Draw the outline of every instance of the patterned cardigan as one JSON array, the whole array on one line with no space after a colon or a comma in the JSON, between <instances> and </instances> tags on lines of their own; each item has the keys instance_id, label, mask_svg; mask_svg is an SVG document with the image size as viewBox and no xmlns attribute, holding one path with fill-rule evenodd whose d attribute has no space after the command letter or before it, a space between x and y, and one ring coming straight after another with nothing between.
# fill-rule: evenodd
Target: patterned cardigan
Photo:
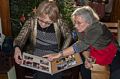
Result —
<instances>
[{"instance_id":1,"label":"patterned cardigan","mask_svg":"<svg viewBox=\"0 0 120 79\"><path fill-rule=\"evenodd\" d=\"M26 44L26 43L28 40L29 38L29 43L30 41L29 46L28 44L25 48L27 49L24 49L28 51L32 51L34 50L34 46L36 45L37 28L37 18L35 17L33 17L31 18L25 22L25 23L17 37L15 39L13 44L16 48L16 46L20 47L21 50L23 50L23 49ZM66 23L63 23L65 22L61 19L58 19L58 21L54 23L53 22L54 26L55 32L58 44L58 49L61 50L68 47L72 42L72 37L70 27L68 27Z\"/></svg>"}]
</instances>

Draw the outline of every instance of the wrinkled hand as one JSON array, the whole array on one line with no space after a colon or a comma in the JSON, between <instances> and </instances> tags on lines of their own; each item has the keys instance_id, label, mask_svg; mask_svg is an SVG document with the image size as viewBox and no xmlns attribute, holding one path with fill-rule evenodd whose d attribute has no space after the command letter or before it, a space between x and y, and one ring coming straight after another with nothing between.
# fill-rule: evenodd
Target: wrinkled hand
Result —
<instances>
[{"instance_id":1,"label":"wrinkled hand","mask_svg":"<svg viewBox=\"0 0 120 79\"><path fill-rule=\"evenodd\" d=\"M93 67L91 62L87 59L85 61L85 68L90 69Z\"/></svg>"},{"instance_id":2,"label":"wrinkled hand","mask_svg":"<svg viewBox=\"0 0 120 79\"><path fill-rule=\"evenodd\" d=\"M21 51L18 46L17 48L16 46L14 54L15 63L16 62L17 64L21 64L22 62L22 58Z\"/></svg>"},{"instance_id":3,"label":"wrinkled hand","mask_svg":"<svg viewBox=\"0 0 120 79\"><path fill-rule=\"evenodd\" d=\"M52 61L61 57L61 54L59 53L54 53L56 54L51 54L45 55L42 57L48 58L49 61Z\"/></svg>"}]
</instances>

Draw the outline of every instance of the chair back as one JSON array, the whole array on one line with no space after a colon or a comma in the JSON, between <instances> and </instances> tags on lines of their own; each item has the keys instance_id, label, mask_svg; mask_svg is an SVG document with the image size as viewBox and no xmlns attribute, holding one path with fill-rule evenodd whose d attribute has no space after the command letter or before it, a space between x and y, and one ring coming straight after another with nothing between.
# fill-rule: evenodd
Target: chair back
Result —
<instances>
[{"instance_id":1,"label":"chair back","mask_svg":"<svg viewBox=\"0 0 120 79\"><path fill-rule=\"evenodd\" d=\"M117 22L104 22L104 23L113 34L117 40L120 46L120 20Z\"/></svg>"}]
</instances>

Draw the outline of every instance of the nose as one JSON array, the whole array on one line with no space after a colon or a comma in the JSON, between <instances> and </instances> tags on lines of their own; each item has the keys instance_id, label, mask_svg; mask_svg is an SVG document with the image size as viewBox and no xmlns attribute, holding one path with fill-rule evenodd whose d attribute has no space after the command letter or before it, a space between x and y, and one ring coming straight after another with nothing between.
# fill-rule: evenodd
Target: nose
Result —
<instances>
[{"instance_id":1,"label":"nose","mask_svg":"<svg viewBox=\"0 0 120 79\"><path fill-rule=\"evenodd\" d=\"M73 27L77 28L79 26L77 24Z\"/></svg>"}]
</instances>

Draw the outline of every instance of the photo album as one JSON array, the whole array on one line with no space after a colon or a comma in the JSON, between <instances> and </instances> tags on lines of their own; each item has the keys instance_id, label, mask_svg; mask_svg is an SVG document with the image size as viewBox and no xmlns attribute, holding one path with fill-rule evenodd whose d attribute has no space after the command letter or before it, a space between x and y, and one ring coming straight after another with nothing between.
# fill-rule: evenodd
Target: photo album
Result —
<instances>
[{"instance_id":1,"label":"photo album","mask_svg":"<svg viewBox=\"0 0 120 79\"><path fill-rule=\"evenodd\" d=\"M43 72L53 75L54 74L65 70L79 65L82 64L82 61L80 56L79 53L76 53L72 55L64 57L51 61L50 61L46 58L37 56L30 54L24 52L23 54L23 58L21 66L32 69Z\"/></svg>"}]
</instances>

